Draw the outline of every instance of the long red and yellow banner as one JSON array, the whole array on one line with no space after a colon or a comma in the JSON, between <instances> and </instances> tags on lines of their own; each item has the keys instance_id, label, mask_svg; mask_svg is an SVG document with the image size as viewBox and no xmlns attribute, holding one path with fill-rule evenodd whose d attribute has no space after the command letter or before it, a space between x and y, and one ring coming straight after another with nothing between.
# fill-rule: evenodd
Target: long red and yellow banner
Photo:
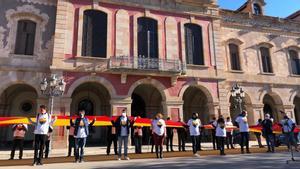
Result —
<instances>
[{"instance_id":1,"label":"long red and yellow banner","mask_svg":"<svg viewBox=\"0 0 300 169\"><path fill-rule=\"evenodd\" d=\"M11 125L16 124L31 124L28 118L29 117L0 117L0 127L3 126ZM99 116L87 116L87 118L92 122L95 118L95 122L93 126L112 126L112 121L116 121L117 117ZM74 120L78 117L74 116L70 117L70 116L57 116L57 119L53 125L54 126L69 126L70 124L70 118ZM152 120L148 118L138 118L130 117L130 120L134 123L133 126L137 126L150 127L151 125ZM178 122L169 120L166 120L166 123L167 127L179 128L183 128L186 127L186 124L182 122ZM253 132L261 132L262 130L262 126L254 125L256 126L250 126L250 131ZM278 134L282 132L282 127L278 124L274 124L273 127L273 131ZM209 125L203 125L204 130L205 129L214 129L213 125L207 124ZM234 130L238 129L238 128L234 126L230 126L225 129L230 130L230 129ZM300 132L300 126L298 126L295 130L296 133ZM31 121L35 122L37 118L34 118L30 117Z\"/></svg>"}]
</instances>

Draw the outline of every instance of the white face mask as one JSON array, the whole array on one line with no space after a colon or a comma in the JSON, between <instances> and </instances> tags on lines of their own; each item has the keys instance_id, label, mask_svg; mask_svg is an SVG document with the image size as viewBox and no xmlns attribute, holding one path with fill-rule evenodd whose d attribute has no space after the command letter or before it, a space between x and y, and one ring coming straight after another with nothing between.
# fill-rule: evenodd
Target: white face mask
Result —
<instances>
[{"instance_id":1,"label":"white face mask","mask_svg":"<svg viewBox=\"0 0 300 169\"><path fill-rule=\"evenodd\" d=\"M126 117L126 113L124 111L122 114L123 117Z\"/></svg>"}]
</instances>

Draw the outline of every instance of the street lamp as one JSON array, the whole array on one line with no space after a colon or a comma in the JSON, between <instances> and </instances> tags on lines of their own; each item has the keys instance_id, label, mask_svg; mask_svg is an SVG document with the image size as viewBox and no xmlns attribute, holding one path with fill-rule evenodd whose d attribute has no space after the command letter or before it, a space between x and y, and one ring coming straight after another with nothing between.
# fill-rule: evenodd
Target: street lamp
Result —
<instances>
[{"instance_id":1,"label":"street lamp","mask_svg":"<svg viewBox=\"0 0 300 169\"><path fill-rule=\"evenodd\" d=\"M236 104L237 102L238 106L239 109L238 110L240 114L242 111L242 106L243 98L245 97L245 93L242 88L242 87L237 84L233 85L231 92L231 96L232 96Z\"/></svg>"},{"instance_id":2,"label":"street lamp","mask_svg":"<svg viewBox=\"0 0 300 169\"><path fill-rule=\"evenodd\" d=\"M40 88L42 92L42 94L46 95L46 96L50 97L50 113L52 116L53 112L53 105L54 97L57 97L62 96L65 90L66 83L65 82L63 78L64 77L57 78L57 75L53 73L49 79L45 78L44 77L40 83Z\"/></svg>"}]
</instances>

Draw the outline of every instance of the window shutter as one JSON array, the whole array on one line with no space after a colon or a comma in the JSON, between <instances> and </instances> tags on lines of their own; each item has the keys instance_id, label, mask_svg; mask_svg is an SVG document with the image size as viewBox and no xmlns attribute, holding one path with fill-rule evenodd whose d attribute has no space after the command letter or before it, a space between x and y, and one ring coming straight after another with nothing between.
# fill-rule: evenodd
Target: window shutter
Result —
<instances>
[{"instance_id":1,"label":"window shutter","mask_svg":"<svg viewBox=\"0 0 300 169\"><path fill-rule=\"evenodd\" d=\"M193 45L194 45L193 41L193 37L191 29L188 27L187 26L185 30L186 34L186 39L185 37L186 41L186 60L187 64L193 64Z\"/></svg>"},{"instance_id":2,"label":"window shutter","mask_svg":"<svg viewBox=\"0 0 300 169\"><path fill-rule=\"evenodd\" d=\"M18 23L17 30L16 43L15 50L15 54L28 55L33 55L34 53L34 48L36 29L36 23L28 20L20 20Z\"/></svg>"}]
</instances>

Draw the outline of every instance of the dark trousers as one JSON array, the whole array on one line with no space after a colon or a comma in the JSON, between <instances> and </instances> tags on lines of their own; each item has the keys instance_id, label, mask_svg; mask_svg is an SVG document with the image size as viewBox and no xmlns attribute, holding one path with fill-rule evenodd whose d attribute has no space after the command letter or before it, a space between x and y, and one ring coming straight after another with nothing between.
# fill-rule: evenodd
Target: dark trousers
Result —
<instances>
[{"instance_id":1,"label":"dark trousers","mask_svg":"<svg viewBox=\"0 0 300 169\"><path fill-rule=\"evenodd\" d=\"M117 134L111 134L113 135L109 135L111 136L107 138L107 143L108 141L107 146L107 151L106 152L108 156L110 153L112 142L114 145L114 152L116 156L118 154L117 149L118 139L116 135Z\"/></svg>"},{"instance_id":2,"label":"dark trousers","mask_svg":"<svg viewBox=\"0 0 300 169\"><path fill-rule=\"evenodd\" d=\"M142 152L142 136L135 135L134 137L135 149L135 153L137 154L141 154Z\"/></svg>"},{"instance_id":3,"label":"dark trousers","mask_svg":"<svg viewBox=\"0 0 300 169\"><path fill-rule=\"evenodd\" d=\"M178 132L178 150L181 151L185 151L185 143L186 141L184 136L182 135L184 134L179 134Z\"/></svg>"},{"instance_id":4,"label":"dark trousers","mask_svg":"<svg viewBox=\"0 0 300 169\"><path fill-rule=\"evenodd\" d=\"M216 149L218 149L218 147L215 134L216 134L216 131L214 130L212 130L212 142L214 151Z\"/></svg>"},{"instance_id":5,"label":"dark trousers","mask_svg":"<svg viewBox=\"0 0 300 169\"><path fill-rule=\"evenodd\" d=\"M270 151L274 152L275 147L274 140L273 136L274 136L272 133L270 134L266 134L265 138L266 136L266 142L268 147L268 151Z\"/></svg>"},{"instance_id":6,"label":"dark trousers","mask_svg":"<svg viewBox=\"0 0 300 169\"><path fill-rule=\"evenodd\" d=\"M75 155L75 139L73 135L69 135L68 138L69 145L68 146L68 156L71 156L72 152L72 148L73 149L74 157Z\"/></svg>"},{"instance_id":7,"label":"dark trousers","mask_svg":"<svg viewBox=\"0 0 300 169\"><path fill-rule=\"evenodd\" d=\"M40 163L42 162L43 154L45 143L46 140L48 136L47 135L35 134L34 147L34 163Z\"/></svg>"},{"instance_id":8,"label":"dark trousers","mask_svg":"<svg viewBox=\"0 0 300 169\"><path fill-rule=\"evenodd\" d=\"M233 137L231 132L227 132L226 135L227 135L226 139L227 149L229 149L229 144L232 150L234 148L233 143Z\"/></svg>"},{"instance_id":9,"label":"dark trousers","mask_svg":"<svg viewBox=\"0 0 300 169\"><path fill-rule=\"evenodd\" d=\"M244 152L244 146L246 146L246 149L248 153L249 151L249 132L240 132L241 136L241 151Z\"/></svg>"},{"instance_id":10,"label":"dark trousers","mask_svg":"<svg viewBox=\"0 0 300 169\"><path fill-rule=\"evenodd\" d=\"M173 135L169 135L171 136L167 136L166 139L166 144L167 152L169 152L169 148L170 146L170 151L173 151Z\"/></svg>"},{"instance_id":11,"label":"dark trousers","mask_svg":"<svg viewBox=\"0 0 300 169\"><path fill-rule=\"evenodd\" d=\"M257 132L254 133L257 139L258 143L258 144L260 148L263 147L261 139L261 133L255 133Z\"/></svg>"},{"instance_id":12,"label":"dark trousers","mask_svg":"<svg viewBox=\"0 0 300 169\"><path fill-rule=\"evenodd\" d=\"M83 160L84 153L84 149L86 142L86 138L75 138L75 158L76 162L78 160Z\"/></svg>"},{"instance_id":13,"label":"dark trousers","mask_svg":"<svg viewBox=\"0 0 300 169\"><path fill-rule=\"evenodd\" d=\"M218 147L220 151L220 154L223 155L224 154L224 150L225 144L224 145L225 141L225 137L216 137L218 143Z\"/></svg>"},{"instance_id":14,"label":"dark trousers","mask_svg":"<svg viewBox=\"0 0 300 169\"><path fill-rule=\"evenodd\" d=\"M45 158L48 158L49 153L50 149L50 140L46 140L45 145Z\"/></svg>"},{"instance_id":15,"label":"dark trousers","mask_svg":"<svg viewBox=\"0 0 300 169\"><path fill-rule=\"evenodd\" d=\"M22 159L23 153L23 147L24 139L14 139L13 142L13 144L11 152L11 157L9 158L14 159L15 151L18 146L19 150L19 159Z\"/></svg>"},{"instance_id":16,"label":"dark trousers","mask_svg":"<svg viewBox=\"0 0 300 169\"><path fill-rule=\"evenodd\" d=\"M193 153L194 154L196 154L198 149L199 149L198 145L199 146L198 142L199 144L199 136L191 136L192 145Z\"/></svg>"},{"instance_id":17,"label":"dark trousers","mask_svg":"<svg viewBox=\"0 0 300 169\"><path fill-rule=\"evenodd\" d=\"M197 147L198 152L199 151L202 150L201 147L202 138L202 134L200 134L198 138Z\"/></svg>"}]
</instances>

